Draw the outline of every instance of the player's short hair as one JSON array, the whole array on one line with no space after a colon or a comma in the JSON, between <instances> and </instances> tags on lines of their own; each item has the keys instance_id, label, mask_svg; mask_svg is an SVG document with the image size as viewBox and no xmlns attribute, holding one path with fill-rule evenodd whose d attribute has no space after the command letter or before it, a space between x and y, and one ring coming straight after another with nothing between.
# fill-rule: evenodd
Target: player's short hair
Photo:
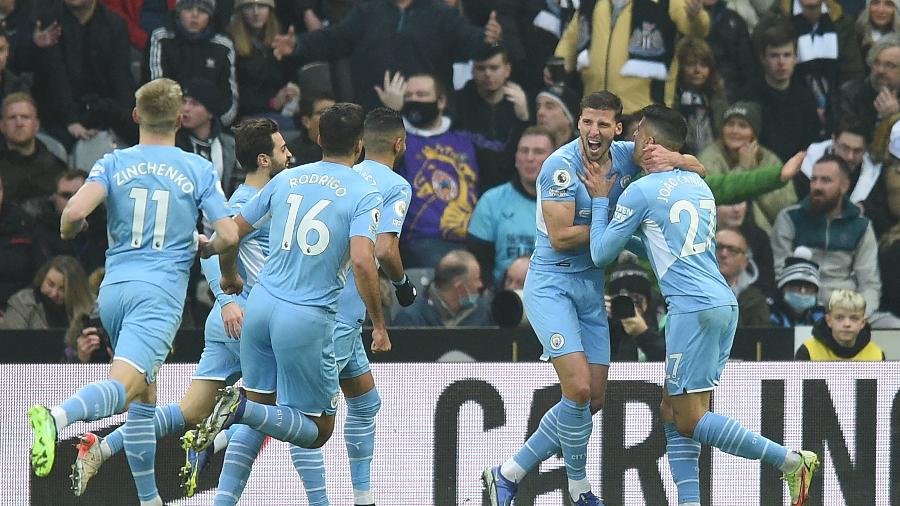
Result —
<instances>
[{"instance_id":1,"label":"player's short hair","mask_svg":"<svg viewBox=\"0 0 900 506\"><path fill-rule=\"evenodd\" d=\"M436 288L441 289L449 288L457 281L470 275L470 271L469 267L472 262L478 263L476 257L471 253L465 250L458 249L451 251L442 257L435 269L435 274L433 282Z\"/></svg>"},{"instance_id":2,"label":"player's short hair","mask_svg":"<svg viewBox=\"0 0 900 506\"><path fill-rule=\"evenodd\" d=\"M752 41L754 49L759 57L763 57L769 47L780 47L789 44L791 44L796 54L797 48L797 41L793 27L789 20L777 18L760 24L753 32Z\"/></svg>"},{"instance_id":3,"label":"player's short hair","mask_svg":"<svg viewBox=\"0 0 900 506\"><path fill-rule=\"evenodd\" d=\"M849 180L852 176L852 172L849 166L846 161L842 158L832 153L831 154L827 154L818 159L815 163L814 166L819 164L832 162L836 164L843 175Z\"/></svg>"},{"instance_id":4,"label":"player's short hair","mask_svg":"<svg viewBox=\"0 0 900 506\"><path fill-rule=\"evenodd\" d=\"M392 109L384 107L379 107L372 110L366 115L364 123L363 138L367 152L376 153L391 153L394 142L397 138L406 138L406 131L400 113Z\"/></svg>"},{"instance_id":5,"label":"player's short hair","mask_svg":"<svg viewBox=\"0 0 900 506\"><path fill-rule=\"evenodd\" d=\"M621 121L623 110L623 105L621 99L616 95L606 90L591 93L583 98L580 103L579 117L585 109L613 111L615 115L615 122Z\"/></svg>"},{"instance_id":6,"label":"player's short hair","mask_svg":"<svg viewBox=\"0 0 900 506\"><path fill-rule=\"evenodd\" d=\"M167 134L172 132L176 129L177 119L181 111L183 100L183 92L181 86L176 82L167 78L157 78L143 85L135 91L136 107L138 112L140 129L157 134Z\"/></svg>"},{"instance_id":7,"label":"player's short hair","mask_svg":"<svg viewBox=\"0 0 900 506\"><path fill-rule=\"evenodd\" d=\"M842 309L856 313L865 313L866 307L866 302L864 297L856 291L849 289L839 289L832 292L827 305L827 311L829 314L836 309Z\"/></svg>"},{"instance_id":8,"label":"player's short hair","mask_svg":"<svg viewBox=\"0 0 900 506\"><path fill-rule=\"evenodd\" d=\"M641 111L644 127L650 129L658 144L662 145L666 148L673 151L678 151L684 144L687 134L687 125L683 116L678 112L663 105L653 104L646 107Z\"/></svg>"},{"instance_id":9,"label":"player's short hair","mask_svg":"<svg viewBox=\"0 0 900 506\"><path fill-rule=\"evenodd\" d=\"M862 137L864 140L866 145L868 145L871 139L870 130L866 127L859 117L852 115L843 115L838 121L833 132L835 138L844 133L848 133Z\"/></svg>"},{"instance_id":10,"label":"player's short hair","mask_svg":"<svg viewBox=\"0 0 900 506\"><path fill-rule=\"evenodd\" d=\"M322 111L319 123L319 142L325 156L345 156L353 154L355 146L363 135L364 115L362 107L352 103L338 103Z\"/></svg>"},{"instance_id":11,"label":"player's short hair","mask_svg":"<svg viewBox=\"0 0 900 506\"><path fill-rule=\"evenodd\" d=\"M31 105L35 112L35 117L38 117L36 102L32 96L27 93L21 92L16 92L10 94L5 97L0 105L0 116L5 117L6 110L10 105L22 102L25 102Z\"/></svg>"},{"instance_id":12,"label":"player's short hair","mask_svg":"<svg viewBox=\"0 0 900 506\"><path fill-rule=\"evenodd\" d=\"M552 131L545 127L541 126L530 126L523 131L521 135L519 140L527 136L541 136L545 137L549 140L552 150L555 145L555 141L554 136Z\"/></svg>"},{"instance_id":13,"label":"player's short hair","mask_svg":"<svg viewBox=\"0 0 900 506\"><path fill-rule=\"evenodd\" d=\"M257 158L261 153L273 157L275 145L272 135L279 131L277 123L267 118L245 119L233 128L235 139L235 151L237 160L246 172L255 172L258 168Z\"/></svg>"}]
</instances>

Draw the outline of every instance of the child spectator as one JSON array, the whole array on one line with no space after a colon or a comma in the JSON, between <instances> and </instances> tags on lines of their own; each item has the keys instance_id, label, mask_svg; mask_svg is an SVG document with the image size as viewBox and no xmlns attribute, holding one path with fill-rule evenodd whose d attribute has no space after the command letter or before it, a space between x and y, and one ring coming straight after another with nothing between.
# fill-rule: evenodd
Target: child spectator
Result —
<instances>
[{"instance_id":1,"label":"child spectator","mask_svg":"<svg viewBox=\"0 0 900 506\"><path fill-rule=\"evenodd\" d=\"M834 291L829 300L826 316L814 325L811 339L806 340L796 352L796 360L828 361L845 360L870 361L881 361L885 359L884 353L878 345L871 341L871 328L865 315L866 309L866 302L862 295L850 289L842 289Z\"/></svg>"}]
</instances>

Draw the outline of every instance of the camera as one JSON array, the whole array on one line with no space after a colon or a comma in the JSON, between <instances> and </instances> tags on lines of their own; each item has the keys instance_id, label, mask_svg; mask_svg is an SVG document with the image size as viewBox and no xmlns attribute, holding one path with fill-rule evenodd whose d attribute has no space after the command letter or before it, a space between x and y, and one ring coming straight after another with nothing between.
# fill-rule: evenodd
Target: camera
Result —
<instances>
[{"instance_id":1,"label":"camera","mask_svg":"<svg viewBox=\"0 0 900 506\"><path fill-rule=\"evenodd\" d=\"M103 327L101 320L97 315L82 315L82 329L93 327L97 329L96 335L99 337L100 341L99 347L91 354L90 363L109 363L112 359L107 349L112 347L108 334Z\"/></svg>"},{"instance_id":2,"label":"camera","mask_svg":"<svg viewBox=\"0 0 900 506\"><path fill-rule=\"evenodd\" d=\"M619 320L636 316L636 311L635 304L632 298L627 295L618 295L611 298L611 317Z\"/></svg>"},{"instance_id":3,"label":"camera","mask_svg":"<svg viewBox=\"0 0 900 506\"><path fill-rule=\"evenodd\" d=\"M546 66L550 74L550 77L554 84L560 85L565 83L566 79L566 72L564 64L564 60L562 57L552 56L547 61Z\"/></svg>"}]
</instances>

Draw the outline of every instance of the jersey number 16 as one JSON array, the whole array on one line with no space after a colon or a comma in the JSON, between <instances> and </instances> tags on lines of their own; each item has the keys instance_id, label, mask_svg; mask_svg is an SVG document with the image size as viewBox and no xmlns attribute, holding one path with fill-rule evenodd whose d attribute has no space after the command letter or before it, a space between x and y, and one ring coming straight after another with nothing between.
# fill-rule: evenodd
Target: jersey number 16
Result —
<instances>
[{"instance_id":1,"label":"jersey number 16","mask_svg":"<svg viewBox=\"0 0 900 506\"><path fill-rule=\"evenodd\" d=\"M295 230L296 228L296 241L303 254L310 256L316 256L325 251L330 241L330 232L326 224L315 218L333 201L324 199L319 201L310 208L301 219L299 224L295 226L303 196L298 194L290 194L287 198L287 202L290 206L288 217L286 221L281 246L282 250L289 250L294 239ZM315 241L311 245L308 241L310 231L314 231L318 234Z\"/></svg>"}]
</instances>

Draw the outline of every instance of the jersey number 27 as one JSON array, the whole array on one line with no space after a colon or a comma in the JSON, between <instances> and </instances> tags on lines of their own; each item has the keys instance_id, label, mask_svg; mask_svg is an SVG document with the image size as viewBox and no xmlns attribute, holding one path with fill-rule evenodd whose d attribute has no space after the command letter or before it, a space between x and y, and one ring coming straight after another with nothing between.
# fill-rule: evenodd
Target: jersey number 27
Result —
<instances>
[{"instance_id":1,"label":"jersey number 27","mask_svg":"<svg viewBox=\"0 0 900 506\"><path fill-rule=\"evenodd\" d=\"M708 229L705 241L697 243L694 242L698 233L700 222L700 216L697 208L691 201L685 200L679 200L674 203L670 209L669 220L674 224L680 222L682 213L687 212L689 220L688 228L679 257L684 257L705 252L712 245L716 228L716 205L714 199L700 199L698 203L701 210L705 210L709 211Z\"/></svg>"}]
</instances>

